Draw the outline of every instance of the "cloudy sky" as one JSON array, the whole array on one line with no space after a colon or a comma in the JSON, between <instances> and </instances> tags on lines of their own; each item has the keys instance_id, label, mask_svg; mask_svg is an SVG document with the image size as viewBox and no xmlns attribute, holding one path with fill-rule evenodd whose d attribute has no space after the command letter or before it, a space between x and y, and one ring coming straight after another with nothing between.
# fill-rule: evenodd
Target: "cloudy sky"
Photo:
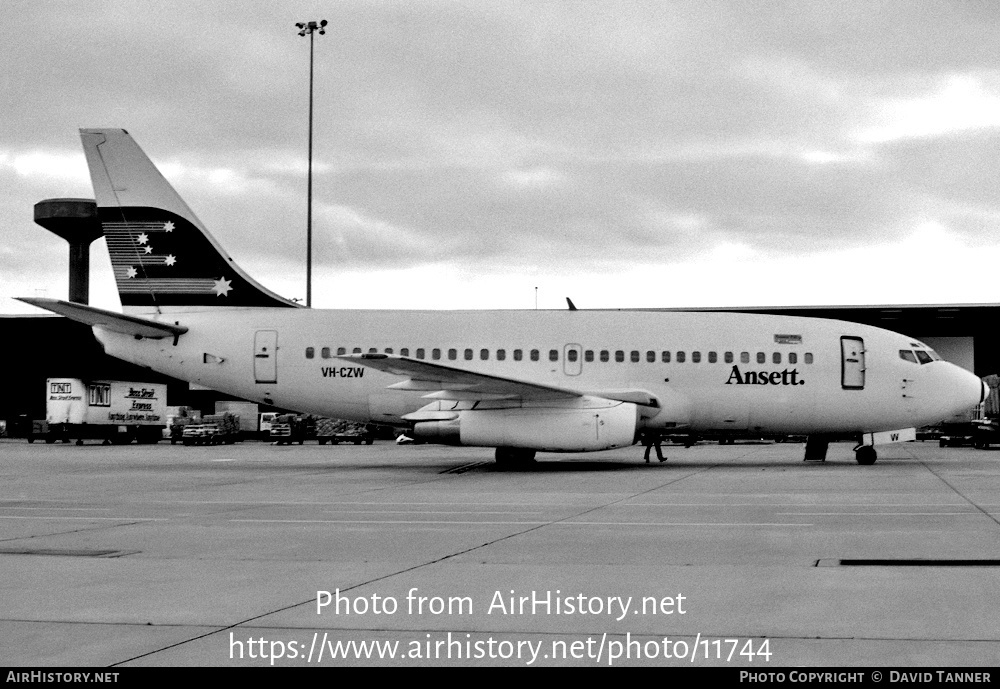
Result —
<instances>
[{"instance_id":1,"label":"cloudy sky","mask_svg":"<svg viewBox=\"0 0 1000 689\"><path fill-rule=\"evenodd\" d=\"M212 232L250 274L285 297L304 299L309 38L298 38L294 22L327 18L328 32L315 40L314 306L337 308L535 308L561 308L570 295L580 308L1000 302L1000 3L989 0L616 2L579 0L495 1L165 2L3 0L0 10L0 114L0 313L36 312L11 296L67 297L67 245L32 222L33 203L48 197L93 197L77 131L81 127L127 128ZM92 304L117 309L110 263L101 239L92 250Z\"/></svg>"}]
</instances>

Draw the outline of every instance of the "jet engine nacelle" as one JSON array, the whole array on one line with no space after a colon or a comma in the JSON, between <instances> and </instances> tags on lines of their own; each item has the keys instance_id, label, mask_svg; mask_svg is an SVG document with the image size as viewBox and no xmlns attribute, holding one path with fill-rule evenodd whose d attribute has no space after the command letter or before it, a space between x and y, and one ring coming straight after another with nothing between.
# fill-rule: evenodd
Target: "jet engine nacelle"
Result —
<instances>
[{"instance_id":1,"label":"jet engine nacelle","mask_svg":"<svg viewBox=\"0 0 1000 689\"><path fill-rule=\"evenodd\" d=\"M638 420L638 407L633 403L608 401L606 406L583 408L519 408L461 411L459 422L459 435L461 444L470 446L511 447L558 452L599 451L632 445L635 440Z\"/></svg>"}]
</instances>

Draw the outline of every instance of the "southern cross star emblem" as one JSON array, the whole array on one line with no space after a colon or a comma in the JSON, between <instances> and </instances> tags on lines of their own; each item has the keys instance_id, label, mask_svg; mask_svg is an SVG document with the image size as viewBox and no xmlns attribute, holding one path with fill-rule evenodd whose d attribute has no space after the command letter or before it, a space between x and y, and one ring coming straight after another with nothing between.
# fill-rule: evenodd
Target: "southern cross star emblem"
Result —
<instances>
[{"instance_id":1,"label":"southern cross star emblem","mask_svg":"<svg viewBox=\"0 0 1000 689\"><path fill-rule=\"evenodd\" d=\"M147 245L144 249L144 251L147 255L148 254L152 253L153 249L151 246Z\"/></svg>"},{"instance_id":2,"label":"southern cross star emblem","mask_svg":"<svg viewBox=\"0 0 1000 689\"><path fill-rule=\"evenodd\" d=\"M137 242L140 244L146 244L148 240L148 236L144 233L140 233L137 238Z\"/></svg>"},{"instance_id":3,"label":"southern cross star emblem","mask_svg":"<svg viewBox=\"0 0 1000 689\"><path fill-rule=\"evenodd\" d=\"M228 292L231 291L231 281L227 280L223 277L215 281L213 288L217 296L228 296Z\"/></svg>"},{"instance_id":4,"label":"southern cross star emblem","mask_svg":"<svg viewBox=\"0 0 1000 689\"><path fill-rule=\"evenodd\" d=\"M172 232L174 228L174 223L171 221L167 221L169 222L164 223L163 230L167 232Z\"/></svg>"},{"instance_id":5,"label":"southern cross star emblem","mask_svg":"<svg viewBox=\"0 0 1000 689\"><path fill-rule=\"evenodd\" d=\"M129 267L126 272L127 278L135 278L137 275L137 271L135 267Z\"/></svg>"},{"instance_id":6,"label":"southern cross star emblem","mask_svg":"<svg viewBox=\"0 0 1000 689\"><path fill-rule=\"evenodd\" d=\"M176 260L175 256L171 255L167 255L165 258L165 265L170 266L171 266L175 265L176 261Z\"/></svg>"}]
</instances>

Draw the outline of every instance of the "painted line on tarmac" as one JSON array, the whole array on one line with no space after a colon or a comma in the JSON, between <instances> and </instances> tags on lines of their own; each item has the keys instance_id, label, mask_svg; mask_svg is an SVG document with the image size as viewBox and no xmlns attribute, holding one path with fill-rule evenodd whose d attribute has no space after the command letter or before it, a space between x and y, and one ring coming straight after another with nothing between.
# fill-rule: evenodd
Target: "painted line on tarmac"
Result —
<instances>
[{"instance_id":1,"label":"painted line on tarmac","mask_svg":"<svg viewBox=\"0 0 1000 689\"><path fill-rule=\"evenodd\" d=\"M441 514L483 515L490 514L506 514L533 515L542 514L541 510L528 512L522 511L468 511L470 510L456 511L426 510L379 510L378 514L416 514L420 515ZM368 510L329 510L326 512L347 514L364 513Z\"/></svg>"},{"instance_id":2,"label":"painted line on tarmac","mask_svg":"<svg viewBox=\"0 0 1000 689\"><path fill-rule=\"evenodd\" d=\"M43 510L52 511L56 510L79 511L110 511L111 508L76 507L38 507L0 506L0 509L7 510Z\"/></svg>"},{"instance_id":3,"label":"painted line on tarmac","mask_svg":"<svg viewBox=\"0 0 1000 689\"><path fill-rule=\"evenodd\" d=\"M114 517L91 517L47 516L30 516L0 515L0 519L40 520L55 520L59 521L74 520L92 521L99 520L138 522L165 521L169 519L161 518Z\"/></svg>"},{"instance_id":4,"label":"painted line on tarmac","mask_svg":"<svg viewBox=\"0 0 1000 689\"><path fill-rule=\"evenodd\" d=\"M852 517L856 516L867 517L950 517L954 516L977 517L981 517L983 513L977 512L877 512L873 510L869 512L776 512L779 516L798 517Z\"/></svg>"},{"instance_id":5,"label":"painted line on tarmac","mask_svg":"<svg viewBox=\"0 0 1000 689\"><path fill-rule=\"evenodd\" d=\"M234 519L229 522L309 524L373 524L424 525L529 525L572 526L635 526L678 527L811 527L815 524L799 523L726 523L704 522L700 523L624 522L558 521L554 522L534 521L473 521L427 520L297 520L278 519Z\"/></svg>"}]
</instances>

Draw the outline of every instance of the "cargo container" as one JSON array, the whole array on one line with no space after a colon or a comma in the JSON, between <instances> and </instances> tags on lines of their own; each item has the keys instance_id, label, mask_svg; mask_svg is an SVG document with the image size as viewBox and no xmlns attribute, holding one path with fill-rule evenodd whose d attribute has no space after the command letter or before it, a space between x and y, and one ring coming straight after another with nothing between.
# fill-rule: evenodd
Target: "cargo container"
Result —
<instances>
[{"instance_id":1,"label":"cargo container","mask_svg":"<svg viewBox=\"0 0 1000 689\"><path fill-rule=\"evenodd\" d=\"M43 439L48 443L75 439L79 445L85 439L101 439L107 444L154 443L160 440L166 427L166 384L120 381L86 381L74 378L49 378L47 382L46 425L34 430L27 440Z\"/></svg>"},{"instance_id":2,"label":"cargo container","mask_svg":"<svg viewBox=\"0 0 1000 689\"><path fill-rule=\"evenodd\" d=\"M253 402L239 401L217 401L215 404L215 414L231 413L239 418L239 425L240 439L254 438L258 436L259 430L259 405Z\"/></svg>"},{"instance_id":3,"label":"cargo container","mask_svg":"<svg viewBox=\"0 0 1000 689\"><path fill-rule=\"evenodd\" d=\"M316 437L319 444L323 445L329 442L335 445L341 443L351 443L358 445L363 443L371 445L374 439L374 435L366 424L335 419L316 417Z\"/></svg>"}]
</instances>

